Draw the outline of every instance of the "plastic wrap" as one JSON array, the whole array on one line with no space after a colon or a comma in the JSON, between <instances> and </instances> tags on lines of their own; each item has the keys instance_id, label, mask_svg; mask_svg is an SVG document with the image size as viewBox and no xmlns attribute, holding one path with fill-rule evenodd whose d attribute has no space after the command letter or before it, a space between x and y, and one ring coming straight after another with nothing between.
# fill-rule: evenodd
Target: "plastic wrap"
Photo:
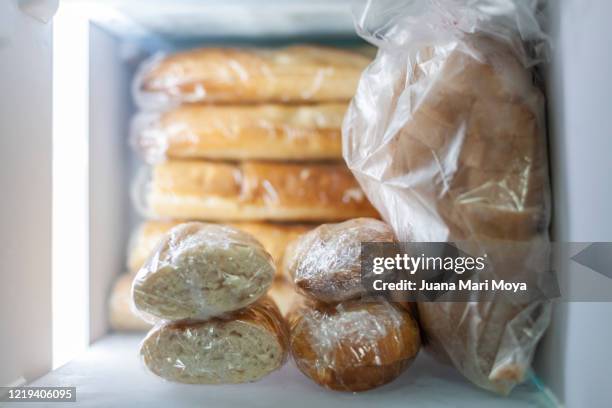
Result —
<instances>
[{"instance_id":1,"label":"plastic wrap","mask_svg":"<svg viewBox=\"0 0 612 408\"><path fill-rule=\"evenodd\" d=\"M394 235L392 229L382 221L365 218L359 218L336 224L324 224L298 238L289 246L284 261L284 268L290 276L298 291L308 297L325 303L339 302L358 297L365 293L361 280L361 242L394 242Z\"/></svg>"},{"instance_id":2,"label":"plastic wrap","mask_svg":"<svg viewBox=\"0 0 612 408\"><path fill-rule=\"evenodd\" d=\"M236 222L224 224L250 234L262 244L265 249L272 257L277 267L276 279L283 278L282 262L286 246L296 238L314 227L313 225L257 222ZM164 236L171 228L185 221L147 221L134 230L130 240L128 262L128 270L136 272L140 269Z\"/></svg>"},{"instance_id":3,"label":"plastic wrap","mask_svg":"<svg viewBox=\"0 0 612 408\"><path fill-rule=\"evenodd\" d=\"M145 173L137 180L134 190L134 199L138 208L148 218L164 218L227 221L255 221L259 220L296 221L340 220L363 216L377 216L376 212L366 198L354 177L343 163L311 163L307 164L256 162L225 163L204 161L169 161L155 166L150 173Z\"/></svg>"},{"instance_id":4,"label":"plastic wrap","mask_svg":"<svg viewBox=\"0 0 612 408\"><path fill-rule=\"evenodd\" d=\"M418 326L409 313L385 301L374 303L362 303L351 301L332 306L306 302L290 314L291 348L292 355L299 369L307 376L320 385L331 389L343 391L363 391L383 385L397 378L412 362L420 348L420 338Z\"/></svg>"},{"instance_id":5,"label":"plastic wrap","mask_svg":"<svg viewBox=\"0 0 612 408\"><path fill-rule=\"evenodd\" d=\"M357 14L357 27L360 35L380 48L377 57L364 73L343 124L343 152L347 162L371 201L394 230L399 240L422 242L451 241L475 241L486 249L487 242L499 240L533 242L533 252L541 249L541 240L548 240L550 205L543 96L535 83L530 67L546 58L547 41L536 20L535 1L487 0L417 0L408 2L370 2ZM501 297L492 302L470 303L419 303L420 318L431 350L449 360L470 380L481 387L501 393L508 393L516 383L524 379L536 346L549 322L551 306L545 302L519 302ZM534 270L548 270L547 261L541 262L542 257L524 257L523 265ZM498 264L490 266L502 276L513 272Z\"/></svg>"},{"instance_id":6,"label":"plastic wrap","mask_svg":"<svg viewBox=\"0 0 612 408\"><path fill-rule=\"evenodd\" d=\"M277 307L269 298L265 297L252 306L222 319L217 318L205 321L185 321L160 324L152 329L142 343L140 351L145 366L155 374L165 379L182 383L205 384L239 383L256 381L282 366L286 361L288 346L288 331Z\"/></svg>"},{"instance_id":7,"label":"plastic wrap","mask_svg":"<svg viewBox=\"0 0 612 408\"><path fill-rule=\"evenodd\" d=\"M108 304L109 314L109 321L111 329L118 331L147 331L151 328L151 324L143 320L135 311L132 299L131 288L134 277L134 274L127 273L120 276L116 281L112 289Z\"/></svg>"},{"instance_id":8,"label":"plastic wrap","mask_svg":"<svg viewBox=\"0 0 612 408\"><path fill-rule=\"evenodd\" d=\"M291 105L256 105L242 106L184 105L163 113L144 112L137 115L132 122L131 140L134 147L150 164L169 158L195 158L237 160L253 159L274 160L325 160L341 158L341 126L347 106L346 102L299 106Z\"/></svg>"},{"instance_id":9,"label":"plastic wrap","mask_svg":"<svg viewBox=\"0 0 612 408\"><path fill-rule=\"evenodd\" d=\"M180 104L200 102L227 103L298 102L323 102L348 101L353 95L361 72L371 59L357 52L328 47L297 45L279 49L251 48L204 48L181 52L168 56L156 55L141 66L133 85L134 99L141 108L157 110Z\"/></svg>"},{"instance_id":10,"label":"plastic wrap","mask_svg":"<svg viewBox=\"0 0 612 408\"><path fill-rule=\"evenodd\" d=\"M271 257L257 240L249 234L227 226L191 222L174 227L167 233L135 277L132 292L135 306L145 320L152 322L161 320L202 319L217 316L243 308L257 301L270 287L275 275L275 266Z\"/></svg>"}]
</instances>

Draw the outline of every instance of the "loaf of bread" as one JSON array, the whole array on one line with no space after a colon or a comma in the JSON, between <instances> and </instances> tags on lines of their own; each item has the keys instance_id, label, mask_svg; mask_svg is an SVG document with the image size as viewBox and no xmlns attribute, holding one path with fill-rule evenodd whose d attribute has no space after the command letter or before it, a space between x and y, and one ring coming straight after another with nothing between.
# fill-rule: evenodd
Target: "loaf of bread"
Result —
<instances>
[{"instance_id":1,"label":"loaf of bread","mask_svg":"<svg viewBox=\"0 0 612 408\"><path fill-rule=\"evenodd\" d=\"M134 305L147 321L190 319L203 319L228 313L252 304L265 294L274 279L275 267L271 257L259 242L249 234L228 226L191 222L176 226L167 233L135 277L132 290Z\"/></svg>"},{"instance_id":2,"label":"loaf of bread","mask_svg":"<svg viewBox=\"0 0 612 408\"><path fill-rule=\"evenodd\" d=\"M297 302L299 296L296 292L293 286L287 281L283 279L277 279L272 285L269 290L267 294L277 305L280 311L283 316L287 316L288 313Z\"/></svg>"},{"instance_id":3,"label":"loaf of bread","mask_svg":"<svg viewBox=\"0 0 612 408\"><path fill-rule=\"evenodd\" d=\"M522 48L518 37L489 36L488 31L469 35L461 33L440 44L438 33L431 33L432 42L411 50L401 49L402 54L411 55L407 60L393 60L394 47L384 49L363 76L343 129L347 148L347 163L382 216L393 228L399 240L420 242L471 241L484 245L494 240L534 243L541 238L547 241L550 216L550 203L544 109L544 98L535 83L533 74L521 59ZM485 389L506 394L525 377L537 344L549 322L550 305L545 302L518 303L516 298L508 299L500 296L492 302L422 303L418 305L420 320L431 350L450 361L472 382ZM514 272L529 268L547 271L549 266L537 256L522 257ZM503 263L487 262L498 272L507 268ZM541 248L534 244L532 254L536 255ZM413 29L421 30L425 27L416 24Z\"/></svg>"},{"instance_id":4,"label":"loaf of bread","mask_svg":"<svg viewBox=\"0 0 612 408\"><path fill-rule=\"evenodd\" d=\"M144 190L144 206L146 215L156 218L250 221L259 220L294 221L340 220L364 216L378 216L366 198L350 171L342 164L296 164L256 162L226 163L199 161L169 161L154 166L148 186Z\"/></svg>"},{"instance_id":5,"label":"loaf of bread","mask_svg":"<svg viewBox=\"0 0 612 408\"><path fill-rule=\"evenodd\" d=\"M287 329L278 309L269 298L265 297L253 305L234 314L225 319L214 318L204 321L190 321L172 322L160 325L151 330L141 345L140 352L145 364L154 374L171 381L194 384L210 384L241 383L255 381L280 368L286 360L287 352Z\"/></svg>"},{"instance_id":6,"label":"loaf of bread","mask_svg":"<svg viewBox=\"0 0 612 408\"><path fill-rule=\"evenodd\" d=\"M117 331L147 331L151 328L151 324L142 319L133 309L131 291L132 282L134 278L134 274L127 273L121 275L116 281L111 292L108 305L109 321L111 329Z\"/></svg>"},{"instance_id":7,"label":"loaf of bread","mask_svg":"<svg viewBox=\"0 0 612 408\"><path fill-rule=\"evenodd\" d=\"M385 301L365 303L351 301L333 305L326 305L307 302L290 313L289 319L291 335L290 346L293 357L299 369L307 376L320 385L334 390L347 391L363 391L383 385L397 378L411 363L417 354L421 345L419 329L415 321L408 312Z\"/></svg>"},{"instance_id":8,"label":"loaf of bread","mask_svg":"<svg viewBox=\"0 0 612 408\"><path fill-rule=\"evenodd\" d=\"M139 113L132 122L132 144L151 164L169 158L194 158L236 160L254 159L273 160L337 160L342 158L341 133L340 128L347 107L347 103L329 103L313 105L233 105L229 106L207 105L183 105L172 110L161 113Z\"/></svg>"},{"instance_id":9,"label":"loaf of bread","mask_svg":"<svg viewBox=\"0 0 612 408\"><path fill-rule=\"evenodd\" d=\"M339 302L358 297L366 292L361 282L361 242L395 242L393 231L387 224L379 220L368 218L358 218L335 224L324 224L303 235L290 244L284 258L283 267L290 276L297 290L304 295L315 300L328 303Z\"/></svg>"},{"instance_id":10,"label":"loaf of bread","mask_svg":"<svg viewBox=\"0 0 612 408\"><path fill-rule=\"evenodd\" d=\"M258 240L272 257L277 267L277 273L276 278L282 278L282 261L287 244L291 242L297 237L313 228L313 225L301 224L269 223L260 222L233 222L235 223L225 224L250 234ZM146 221L139 227L134 232L130 240L130 244L128 260L128 268L132 271L138 271L167 232L173 227L184 222L182 221Z\"/></svg>"},{"instance_id":11,"label":"loaf of bread","mask_svg":"<svg viewBox=\"0 0 612 408\"><path fill-rule=\"evenodd\" d=\"M395 110L387 123L403 123L396 129L387 129L372 119L370 109L399 102L386 100L387 87L381 88L380 100L372 99L372 86L379 86L380 75L364 75L363 93L358 93L349 113L345 130L352 155L346 159L386 221L396 226L399 240L436 241L461 241L479 238L522 240L547 231L550 207L543 96L533 84L532 75L504 44L481 36L469 36L450 47L423 48L415 58L413 72L409 78L388 77L409 89L415 101L413 107ZM384 159L383 163L368 156L369 152ZM376 163L376 166L362 167L363 163Z\"/></svg>"},{"instance_id":12,"label":"loaf of bread","mask_svg":"<svg viewBox=\"0 0 612 408\"><path fill-rule=\"evenodd\" d=\"M204 48L181 52L165 57L156 57L142 65L134 85L136 102L143 108L156 108L184 103L203 102L221 103L307 102L348 101L354 94L360 75L371 59L360 53L335 48L318 46L297 45L279 49L231 48Z\"/></svg>"}]
</instances>

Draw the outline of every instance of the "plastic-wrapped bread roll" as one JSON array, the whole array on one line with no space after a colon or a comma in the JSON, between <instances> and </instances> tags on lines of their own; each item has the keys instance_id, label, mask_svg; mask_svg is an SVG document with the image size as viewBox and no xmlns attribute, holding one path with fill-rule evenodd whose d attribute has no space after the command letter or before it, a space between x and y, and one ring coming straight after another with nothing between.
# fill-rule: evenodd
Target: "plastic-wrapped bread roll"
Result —
<instances>
[{"instance_id":1,"label":"plastic-wrapped bread roll","mask_svg":"<svg viewBox=\"0 0 612 408\"><path fill-rule=\"evenodd\" d=\"M297 164L256 162L226 163L199 161L169 161L154 166L150 180L144 180L144 203L141 207L145 214L154 218L176 218L180 219L252 221L260 220L293 221L339 220L364 216L377 216L376 212L367 200L353 176L343 164Z\"/></svg>"},{"instance_id":2,"label":"plastic-wrapped bread roll","mask_svg":"<svg viewBox=\"0 0 612 408\"><path fill-rule=\"evenodd\" d=\"M274 300L283 316L287 316L289 312L296 303L299 296L296 292L291 284L287 281L282 279L277 279L272 285L269 290L267 294L272 300Z\"/></svg>"},{"instance_id":3,"label":"plastic-wrapped bread roll","mask_svg":"<svg viewBox=\"0 0 612 408\"><path fill-rule=\"evenodd\" d=\"M385 384L397 378L411 363L417 354L421 345L419 329L415 321L408 312L385 301L374 303L362 303L350 301L334 305L325 305L306 302L291 313L289 318L291 335L290 346L293 357L299 369L307 376L320 385L334 390L347 391L365 391Z\"/></svg>"},{"instance_id":4,"label":"plastic-wrapped bread roll","mask_svg":"<svg viewBox=\"0 0 612 408\"><path fill-rule=\"evenodd\" d=\"M269 298L265 297L253 305L234 314L225 319L216 318L204 321L186 321L166 323L153 328L142 343L140 353L147 368L155 374L167 380L193 384L216 384L249 382L258 380L282 366L286 360L288 332L277 306Z\"/></svg>"},{"instance_id":5,"label":"plastic-wrapped bread roll","mask_svg":"<svg viewBox=\"0 0 612 408\"><path fill-rule=\"evenodd\" d=\"M379 46L377 57L363 75L343 126L344 157L370 199L401 241L432 242L476 242L485 248L495 240L522 242L532 249L513 271L548 271L548 262L541 257L542 242L548 239L550 207L544 102L531 68L545 56L547 36L538 25L536 2L511 1L498 8L495 1L473 0L468 7L461 2L442 0L435 3L417 0L392 9L382 2L362 10L358 29L363 37ZM418 307L422 326L431 349L449 360L463 375L482 388L505 394L525 378L535 349L549 322L550 302L525 303L499 296L491 302L420 303ZM513 273L504 263L488 262L498 274Z\"/></svg>"},{"instance_id":6,"label":"plastic-wrapped bread roll","mask_svg":"<svg viewBox=\"0 0 612 408\"><path fill-rule=\"evenodd\" d=\"M258 240L272 257L277 266L277 273L276 278L282 278L282 261L287 244L302 234L313 228L311 225L255 222L239 222L235 223L225 224L250 234ZM185 221L146 221L141 226L136 229L131 238L128 261L128 266L130 270L135 272L139 270L163 237L171 228L184 222Z\"/></svg>"},{"instance_id":7,"label":"plastic-wrapped bread roll","mask_svg":"<svg viewBox=\"0 0 612 408\"><path fill-rule=\"evenodd\" d=\"M249 105L243 106L183 105L172 110L160 113L139 113L132 122L132 145L151 163L160 162L167 158L194 158L236 160L254 159L271 160L318 160L341 159L341 135L340 131L347 103L329 103L325 104L299 106L291 105Z\"/></svg>"},{"instance_id":8,"label":"plastic-wrapped bread roll","mask_svg":"<svg viewBox=\"0 0 612 408\"><path fill-rule=\"evenodd\" d=\"M290 244L285 255L284 268L291 278L297 289L306 296L319 301L329 303L342 301L358 297L366 292L361 283L361 242L395 242L393 230L385 223L378 220L366 218L359 218L335 224L324 224L298 238Z\"/></svg>"},{"instance_id":9,"label":"plastic-wrapped bread roll","mask_svg":"<svg viewBox=\"0 0 612 408\"><path fill-rule=\"evenodd\" d=\"M353 96L360 75L371 59L360 53L328 47L302 45L275 49L202 48L178 53L164 57L157 56L143 64L134 84L135 100L143 108L157 108L184 103L203 102L224 103L309 102L346 101Z\"/></svg>"},{"instance_id":10,"label":"plastic-wrapped bread roll","mask_svg":"<svg viewBox=\"0 0 612 408\"><path fill-rule=\"evenodd\" d=\"M145 321L133 311L132 304L131 288L134 275L127 273L120 276L116 281L113 287L109 300L109 317L110 327L116 331L147 331L151 328L151 324Z\"/></svg>"},{"instance_id":11,"label":"plastic-wrapped bread roll","mask_svg":"<svg viewBox=\"0 0 612 408\"><path fill-rule=\"evenodd\" d=\"M271 257L257 240L249 234L228 226L192 222L176 226L169 231L135 277L132 292L135 306L145 319L154 322L158 320L200 319L222 315L250 305L259 299L268 289L274 279L275 267Z\"/></svg>"}]
</instances>

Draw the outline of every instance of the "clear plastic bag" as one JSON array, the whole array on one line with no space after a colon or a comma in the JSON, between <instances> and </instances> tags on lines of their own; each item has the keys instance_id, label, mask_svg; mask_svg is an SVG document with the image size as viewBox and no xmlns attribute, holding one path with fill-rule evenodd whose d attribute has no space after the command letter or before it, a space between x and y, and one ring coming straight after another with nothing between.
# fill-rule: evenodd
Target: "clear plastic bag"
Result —
<instances>
[{"instance_id":1,"label":"clear plastic bag","mask_svg":"<svg viewBox=\"0 0 612 408\"><path fill-rule=\"evenodd\" d=\"M536 1L490 0L419 0L396 2L384 1L368 2L357 13L357 28L361 36L380 48L377 57L364 73L343 124L343 152L345 159L371 201L394 230L399 240L419 242L474 241L486 247L488 241L531 241L535 252L548 237L550 206L543 97L535 82L531 67L546 59L548 42L538 23ZM516 303L511 299L502 298L486 303L419 303L420 317L430 349L451 362L470 380L481 387L506 394L525 377L536 346L550 320L550 305L546 302ZM536 256L538 264L528 264L530 269L547 270L547 262ZM501 275L512 272L500 265L493 265ZM528 255L524 262L532 262Z\"/></svg>"},{"instance_id":2,"label":"clear plastic bag","mask_svg":"<svg viewBox=\"0 0 612 408\"><path fill-rule=\"evenodd\" d=\"M251 305L264 295L271 285L275 275L275 265L271 257L257 240L249 234L228 226L195 222L177 225L167 232L134 279L132 290L134 304L140 315L149 322L167 321L185 319L205 319L226 314Z\"/></svg>"},{"instance_id":3,"label":"clear plastic bag","mask_svg":"<svg viewBox=\"0 0 612 408\"><path fill-rule=\"evenodd\" d=\"M185 383L204 384L244 383L258 380L279 368L286 362L288 349L288 329L277 307L270 298L264 297L252 306L230 315L223 319L217 318L202 321L198 320L171 322L159 324L151 330L141 344L140 353L145 366L153 373L167 380Z\"/></svg>"},{"instance_id":4,"label":"clear plastic bag","mask_svg":"<svg viewBox=\"0 0 612 408\"><path fill-rule=\"evenodd\" d=\"M348 301L333 305L305 301L297 306L289 315L291 353L299 369L307 376L320 385L334 390L345 391L365 391L385 384L395 379L410 365L420 349L421 342L418 325L408 312L384 300L373 302Z\"/></svg>"},{"instance_id":5,"label":"clear plastic bag","mask_svg":"<svg viewBox=\"0 0 612 408\"><path fill-rule=\"evenodd\" d=\"M367 56L357 52L329 47L300 45L274 49L260 48L203 48L181 52L168 56L156 55L142 65L133 84L134 99L140 107L149 110L158 110L186 103L208 102L212 103L327 102L348 101L354 93L360 73L370 60Z\"/></svg>"},{"instance_id":6,"label":"clear plastic bag","mask_svg":"<svg viewBox=\"0 0 612 408\"><path fill-rule=\"evenodd\" d=\"M245 160L249 159L302 161L309 160L336 160L341 158L341 125L347 107L347 103L327 103L311 105L206 105L202 104L184 105L165 112L141 112L132 120L131 141L134 148L151 164L168 159L186 159Z\"/></svg>"}]
</instances>

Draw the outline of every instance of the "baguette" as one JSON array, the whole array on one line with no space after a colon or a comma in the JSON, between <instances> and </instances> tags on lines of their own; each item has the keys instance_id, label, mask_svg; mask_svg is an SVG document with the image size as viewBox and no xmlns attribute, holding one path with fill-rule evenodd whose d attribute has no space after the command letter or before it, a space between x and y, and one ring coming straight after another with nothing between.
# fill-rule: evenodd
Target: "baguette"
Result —
<instances>
[{"instance_id":1,"label":"baguette","mask_svg":"<svg viewBox=\"0 0 612 408\"><path fill-rule=\"evenodd\" d=\"M146 214L156 218L176 218L180 219L252 221L256 220L297 221L341 220L358 217L377 216L376 212L367 199L349 170L342 164L298 164L247 162L235 164L198 161L170 161L155 166L145 200Z\"/></svg>"},{"instance_id":2,"label":"baguette","mask_svg":"<svg viewBox=\"0 0 612 408\"><path fill-rule=\"evenodd\" d=\"M409 313L385 301L378 303L359 303L350 301L331 306L306 302L300 307L291 312L289 319L291 335L290 344L292 355L299 369L316 383L324 387L341 391L364 391L383 385L397 378L411 363L419 351L421 342L418 326Z\"/></svg>"},{"instance_id":3,"label":"baguette","mask_svg":"<svg viewBox=\"0 0 612 408\"><path fill-rule=\"evenodd\" d=\"M365 289L361 283L361 242L395 242L393 231L387 224L379 220L364 218L359 218L335 224L324 224L296 239L288 248L284 258L283 267L291 278L295 286L300 293L315 300L327 303L334 303L355 298L365 293Z\"/></svg>"},{"instance_id":4,"label":"baguette","mask_svg":"<svg viewBox=\"0 0 612 408\"><path fill-rule=\"evenodd\" d=\"M275 267L270 256L256 239L244 232L227 226L192 222L179 225L169 231L135 277L132 292L135 306L145 319L153 322L157 320L202 319L217 316L243 308L257 301L268 289L274 277Z\"/></svg>"},{"instance_id":5,"label":"baguette","mask_svg":"<svg viewBox=\"0 0 612 408\"><path fill-rule=\"evenodd\" d=\"M135 99L140 106L146 108L157 108L175 104L200 102L223 103L307 102L348 101L353 96L361 73L371 59L359 53L329 47L299 45L276 49L203 48L178 53L162 58L158 57L144 64L137 76L135 87Z\"/></svg>"},{"instance_id":6,"label":"baguette","mask_svg":"<svg viewBox=\"0 0 612 408\"><path fill-rule=\"evenodd\" d=\"M279 279L283 276L282 271L282 261L287 244L302 234L310 230L314 226L305 224L293 224L250 222L238 222L226 224L250 234L258 240L272 257L277 267L277 273L276 278ZM130 240L130 245L128 261L128 269L135 272L139 270L163 237L171 228L184 222L182 221L155 221L151 220L144 223L136 229Z\"/></svg>"},{"instance_id":7,"label":"baguette","mask_svg":"<svg viewBox=\"0 0 612 408\"><path fill-rule=\"evenodd\" d=\"M342 158L341 131L342 120L347 107L346 103L331 103L309 106L273 105L238 106L184 105L163 113L141 113L134 119L132 127L132 141L135 148L151 163L162 161L167 158L172 159L198 158L232 160L262 159L267 160L325 160Z\"/></svg>"},{"instance_id":8,"label":"baguette","mask_svg":"<svg viewBox=\"0 0 612 408\"><path fill-rule=\"evenodd\" d=\"M171 322L155 327L147 336L141 346L140 353L146 367L155 374L167 380L193 384L210 384L241 383L255 381L280 368L286 360L287 350L287 329L276 305L268 298L264 296L260 301L248 308L234 314L226 319L213 319L205 321L191 321Z\"/></svg>"}]
</instances>

